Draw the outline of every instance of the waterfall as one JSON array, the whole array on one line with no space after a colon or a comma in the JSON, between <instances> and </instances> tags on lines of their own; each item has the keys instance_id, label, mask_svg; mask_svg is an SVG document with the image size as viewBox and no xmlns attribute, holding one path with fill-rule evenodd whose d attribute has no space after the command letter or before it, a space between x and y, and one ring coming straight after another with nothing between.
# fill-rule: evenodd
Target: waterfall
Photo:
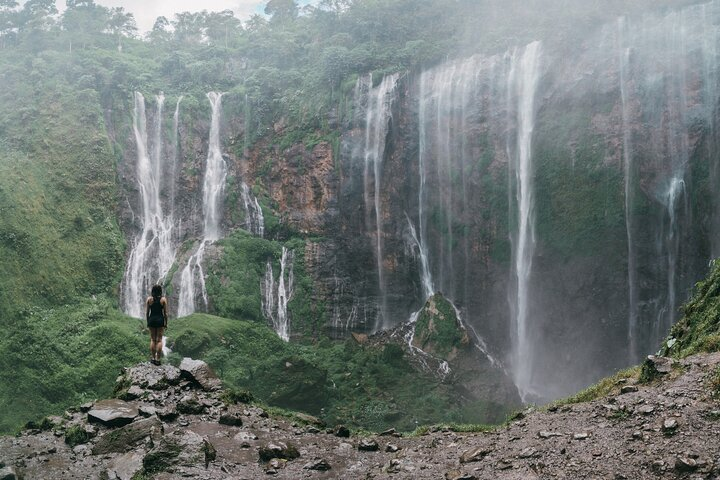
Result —
<instances>
[{"instance_id":1,"label":"waterfall","mask_svg":"<svg viewBox=\"0 0 720 480\"><path fill-rule=\"evenodd\" d=\"M168 173L162 168L163 156L162 128L164 97L162 93L156 96L156 108L152 133L152 142L148 141L147 122L145 108L145 100L142 94L134 92L133 129L137 152L136 165L136 174L141 203L142 230L134 240L122 284L122 295L124 310L127 314L137 318L144 318L143 300L148 294L152 284L162 282L172 266L175 259L175 247L173 239L173 222L172 202L170 202L169 213L164 210L161 198L162 181Z\"/></svg>"},{"instance_id":2,"label":"waterfall","mask_svg":"<svg viewBox=\"0 0 720 480\"><path fill-rule=\"evenodd\" d=\"M279 337L286 341L290 340L290 319L288 313L288 304L293 297L294 289L294 279L293 270L294 252L282 246L280 265L280 274L276 283L273 272L272 264L268 259L265 275L261 283L261 307L264 317L271 323L273 328L277 333Z\"/></svg>"},{"instance_id":3,"label":"waterfall","mask_svg":"<svg viewBox=\"0 0 720 480\"><path fill-rule=\"evenodd\" d=\"M628 339L631 362L655 350L678 316L678 293L690 287L680 283L684 263L682 237L690 226L688 180L692 140L701 121L709 129L707 157L712 159L710 165L710 185L715 190L720 187L720 173L715 135L715 116L720 90L718 44L720 36L717 20L720 15L720 2L715 1L703 5L691 6L660 17L648 16L640 20L620 19L615 29L619 68L619 86L622 108L622 137L625 184L625 217L628 247ZM657 213L642 222L633 219L636 191L642 191L655 201ZM720 232L720 201L715 200L711 227L711 247L715 256L720 249L717 237ZM653 255L647 259L639 257L636 244L640 237L653 242ZM650 147L636 153L632 145L636 136ZM653 171L651 175L641 173L640 168ZM640 288L640 285L650 285L655 288Z\"/></svg>"},{"instance_id":4,"label":"waterfall","mask_svg":"<svg viewBox=\"0 0 720 480\"><path fill-rule=\"evenodd\" d=\"M245 182L241 182L241 199L242 197L245 213L245 229L254 235L262 238L264 234L264 219L262 210L256 197L252 195L248 186Z\"/></svg>"},{"instance_id":5,"label":"waterfall","mask_svg":"<svg viewBox=\"0 0 720 480\"><path fill-rule=\"evenodd\" d=\"M532 140L535 117L535 97L540 74L539 64L541 48L539 42L532 42L521 51L517 50L512 54L510 70L508 77L508 113L516 124L516 133L514 138L508 138L508 155L514 176L513 189L517 206L517 217L518 221L515 241L513 245L513 273L516 283L516 289L514 315L514 357L513 372L516 384L524 399L532 388L533 345L529 302L532 264L535 246L533 166L532 159Z\"/></svg>"},{"instance_id":6,"label":"waterfall","mask_svg":"<svg viewBox=\"0 0 720 480\"><path fill-rule=\"evenodd\" d=\"M382 205L380 195L382 182L381 170L385 152L386 139L392 115L391 109L395 96L395 90L400 74L387 75L376 88L372 88L372 74L359 78L356 88L356 99L367 98L367 103L365 111L365 134L363 154L363 160L364 172L363 176L366 223L368 231L374 230L375 251L378 282L378 316L376 324L376 330L387 328L391 324L387 316L384 270Z\"/></svg>"},{"instance_id":7,"label":"waterfall","mask_svg":"<svg viewBox=\"0 0 720 480\"><path fill-rule=\"evenodd\" d=\"M227 175L225 162L222 155L220 140L221 93L209 92L207 96L212 108L208 154L203 185L203 238L195 254L191 255L181 274L181 280L178 304L178 316L188 315L196 311L196 302L199 286L199 293L204 303L205 310L208 306L208 300L202 263L207 246L220 238L220 225L224 196L225 180Z\"/></svg>"}]
</instances>

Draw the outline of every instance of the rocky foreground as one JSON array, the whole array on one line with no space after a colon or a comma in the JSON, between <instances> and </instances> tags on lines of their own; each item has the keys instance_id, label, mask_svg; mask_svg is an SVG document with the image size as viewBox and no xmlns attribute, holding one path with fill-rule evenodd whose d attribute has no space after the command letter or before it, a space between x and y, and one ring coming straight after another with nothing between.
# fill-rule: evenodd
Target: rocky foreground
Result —
<instances>
[{"instance_id":1,"label":"rocky foreground","mask_svg":"<svg viewBox=\"0 0 720 480\"><path fill-rule=\"evenodd\" d=\"M420 436L407 437L391 431L371 436L356 436L340 425L327 428L316 418L300 414L291 418L271 416L261 408L243 402L249 398L225 391L205 363L185 358L179 369L169 365L158 367L145 363L126 369L117 381L117 398L86 404L60 417L49 418L14 437L0 437L0 479L175 479L186 478L209 479L303 478L512 479L566 478L571 479L720 478L720 405L716 398L720 377L720 353L696 355L670 366L670 360L658 364L660 378L644 386L620 379L611 395L589 403L553 406L543 411L527 411L511 423L492 432L461 433L435 428Z\"/></svg>"}]
</instances>

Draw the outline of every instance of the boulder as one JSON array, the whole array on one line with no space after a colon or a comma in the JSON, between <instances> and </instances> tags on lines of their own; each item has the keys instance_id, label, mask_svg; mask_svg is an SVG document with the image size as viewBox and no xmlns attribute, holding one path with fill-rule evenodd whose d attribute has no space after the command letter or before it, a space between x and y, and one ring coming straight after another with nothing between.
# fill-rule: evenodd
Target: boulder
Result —
<instances>
[{"instance_id":1,"label":"boulder","mask_svg":"<svg viewBox=\"0 0 720 480\"><path fill-rule=\"evenodd\" d=\"M467 450L461 455L460 460L461 463L467 463L479 461L489 454L493 450L488 447L482 446L478 446Z\"/></svg>"},{"instance_id":2,"label":"boulder","mask_svg":"<svg viewBox=\"0 0 720 480\"><path fill-rule=\"evenodd\" d=\"M338 437L345 438L349 438L350 436L350 430L346 427L342 425L339 425L335 427L334 431L334 435Z\"/></svg>"},{"instance_id":3,"label":"boulder","mask_svg":"<svg viewBox=\"0 0 720 480\"><path fill-rule=\"evenodd\" d=\"M293 445L282 442L271 442L259 448L259 456L261 461L269 461L272 459L279 459L292 460L297 458L301 455Z\"/></svg>"},{"instance_id":4,"label":"boulder","mask_svg":"<svg viewBox=\"0 0 720 480\"><path fill-rule=\"evenodd\" d=\"M302 469L310 470L323 471L327 471L331 469L330 464L324 459L318 458L304 465Z\"/></svg>"},{"instance_id":5,"label":"boulder","mask_svg":"<svg viewBox=\"0 0 720 480\"><path fill-rule=\"evenodd\" d=\"M143 459L143 467L147 473L153 473L170 470L175 467L204 465L206 468L216 457L216 451L213 445L205 438L189 430L178 430L169 435L164 435L147 454Z\"/></svg>"},{"instance_id":6,"label":"boulder","mask_svg":"<svg viewBox=\"0 0 720 480\"><path fill-rule=\"evenodd\" d=\"M15 471L12 467L8 466L7 466L3 468L0 468L0 480L16 480L18 479L17 475Z\"/></svg>"},{"instance_id":7,"label":"boulder","mask_svg":"<svg viewBox=\"0 0 720 480\"><path fill-rule=\"evenodd\" d=\"M323 427L326 425L323 421L316 417L308 414L302 413L296 413L295 416L300 420L306 423Z\"/></svg>"},{"instance_id":8,"label":"boulder","mask_svg":"<svg viewBox=\"0 0 720 480\"><path fill-rule=\"evenodd\" d=\"M379 450L379 446L378 442L372 439L363 439L359 441L358 450L363 451L374 452Z\"/></svg>"},{"instance_id":9,"label":"boulder","mask_svg":"<svg viewBox=\"0 0 720 480\"><path fill-rule=\"evenodd\" d=\"M177 404L177 411L183 414L200 414L204 412L206 407L198 398L195 394L189 394L184 396L183 396Z\"/></svg>"},{"instance_id":10,"label":"boulder","mask_svg":"<svg viewBox=\"0 0 720 480\"><path fill-rule=\"evenodd\" d=\"M201 386L203 390L208 391L218 390L221 386L221 381L209 366L204 362L200 360L195 360L187 357L182 360L180 367L180 372L181 376L195 382Z\"/></svg>"},{"instance_id":11,"label":"boulder","mask_svg":"<svg viewBox=\"0 0 720 480\"><path fill-rule=\"evenodd\" d=\"M239 427L243 425L243 422L240 414L236 412L232 413L226 413L221 415L219 419L219 423L224 425L233 426Z\"/></svg>"},{"instance_id":12,"label":"boulder","mask_svg":"<svg viewBox=\"0 0 720 480\"><path fill-rule=\"evenodd\" d=\"M113 453L123 453L133 448L140 441L147 437L160 434L162 429L162 424L158 417L150 417L139 420L107 433L101 436L97 441L92 450L93 455Z\"/></svg>"},{"instance_id":13,"label":"boulder","mask_svg":"<svg viewBox=\"0 0 720 480\"><path fill-rule=\"evenodd\" d=\"M139 414L137 407L134 405L119 399L111 399L98 402L87 413L89 422L98 423L110 427L117 427L126 425L132 422Z\"/></svg>"},{"instance_id":14,"label":"boulder","mask_svg":"<svg viewBox=\"0 0 720 480\"><path fill-rule=\"evenodd\" d=\"M108 480L132 480L138 473L142 471L143 465L143 455L139 452L130 452L117 457L110 461L106 472Z\"/></svg>"},{"instance_id":15,"label":"boulder","mask_svg":"<svg viewBox=\"0 0 720 480\"><path fill-rule=\"evenodd\" d=\"M148 363L143 363L127 369L126 368L123 374L119 377L116 386L116 392L120 392L132 386L136 386L143 389L158 390L164 390L169 386L178 384L181 377L180 370L172 365L166 364L159 366L154 366Z\"/></svg>"}]
</instances>

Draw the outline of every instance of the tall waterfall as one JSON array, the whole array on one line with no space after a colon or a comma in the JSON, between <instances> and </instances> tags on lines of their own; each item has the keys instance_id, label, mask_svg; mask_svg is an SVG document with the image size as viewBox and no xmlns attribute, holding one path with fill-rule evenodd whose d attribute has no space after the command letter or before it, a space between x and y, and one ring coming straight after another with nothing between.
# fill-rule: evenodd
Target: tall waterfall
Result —
<instances>
[{"instance_id":1,"label":"tall waterfall","mask_svg":"<svg viewBox=\"0 0 720 480\"><path fill-rule=\"evenodd\" d=\"M531 284L531 274L535 243L535 206L533 178L532 141L535 118L535 99L540 73L540 42L533 42L521 50L516 50L511 57L511 65L508 77L508 113L515 124L515 138L508 138L508 156L514 176L511 191L514 195L517 207L517 227L513 247L513 274L515 278L516 286L513 324L514 328L514 355L513 370L515 382L523 396L532 390L533 356L533 346L529 299Z\"/></svg>"},{"instance_id":2,"label":"tall waterfall","mask_svg":"<svg viewBox=\"0 0 720 480\"><path fill-rule=\"evenodd\" d=\"M372 74L359 79L356 88L356 100L365 99L367 103L365 107L364 128L365 133L363 153L363 173L364 197L367 231L374 231L376 265L378 284L378 317L376 323L376 329L382 329L390 326L390 321L387 317L385 275L384 270L382 202L381 198L382 178L382 167L386 146L386 139L392 114L392 108L399 74L385 76L378 87L372 88Z\"/></svg>"},{"instance_id":3,"label":"tall waterfall","mask_svg":"<svg viewBox=\"0 0 720 480\"><path fill-rule=\"evenodd\" d=\"M714 1L703 5L692 6L668 14L661 18L647 17L641 21L619 20L616 30L623 129L623 153L625 179L626 225L628 243L629 339L631 345L630 360L635 361L655 349L679 315L677 294L683 266L681 262L683 244L681 240L690 223L688 181L692 137L696 132L696 126L700 121L710 129L708 157L714 158L710 168L715 190L720 186L720 174L714 128L720 89L720 66L717 46L720 41L720 2ZM663 208L654 221L637 221L635 190L643 188ZM638 260L637 243L639 238L653 239L654 257L653 265L644 265ZM641 179L637 172L638 158L651 161L654 177ZM720 202L715 200L714 237L720 234ZM651 146L650 151L635 152L633 145L637 136ZM643 291L641 283L665 283L664 288ZM718 254L720 242L713 237L711 241L713 256ZM651 272L651 278L640 279L640 271Z\"/></svg>"},{"instance_id":4,"label":"tall waterfall","mask_svg":"<svg viewBox=\"0 0 720 480\"><path fill-rule=\"evenodd\" d=\"M262 312L266 319L270 322L280 338L286 341L290 340L290 319L288 313L288 303L292 299L294 291L294 279L293 270L294 252L282 246L280 265L280 273L276 282L273 271L272 264L268 259L266 266L266 273L261 285Z\"/></svg>"},{"instance_id":5,"label":"tall waterfall","mask_svg":"<svg viewBox=\"0 0 720 480\"><path fill-rule=\"evenodd\" d=\"M163 180L168 173L163 168L163 117L164 97L162 93L156 96L156 108L151 140L148 137L145 100L142 94L134 92L133 129L137 152L136 165L136 174L141 203L142 232L136 237L128 261L122 285L122 295L124 310L127 314L139 318L144 317L143 299L148 295L151 285L162 281L172 267L176 253L173 237L173 201L164 207L161 198Z\"/></svg>"},{"instance_id":6,"label":"tall waterfall","mask_svg":"<svg viewBox=\"0 0 720 480\"><path fill-rule=\"evenodd\" d=\"M220 139L221 93L209 92L207 96L212 108L208 155L203 185L203 239L195 254L191 255L181 275L180 293L178 303L178 316L188 315L196 311L196 297L200 294L206 309L208 304L208 300L202 264L207 245L212 243L220 238L220 225L224 195L224 189L227 172L221 149Z\"/></svg>"}]
</instances>

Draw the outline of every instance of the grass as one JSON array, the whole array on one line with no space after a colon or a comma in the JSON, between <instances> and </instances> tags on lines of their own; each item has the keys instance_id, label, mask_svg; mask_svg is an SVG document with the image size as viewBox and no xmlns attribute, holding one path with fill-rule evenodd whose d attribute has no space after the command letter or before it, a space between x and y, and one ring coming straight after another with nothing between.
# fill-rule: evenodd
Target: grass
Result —
<instances>
[{"instance_id":1,"label":"grass","mask_svg":"<svg viewBox=\"0 0 720 480\"><path fill-rule=\"evenodd\" d=\"M629 380L638 379L640 375L641 367L635 366L618 372L612 376L604 378L597 383L583 390L572 396L553 402L546 407L567 405L572 404L588 402L613 394L618 394L622 386Z\"/></svg>"}]
</instances>

